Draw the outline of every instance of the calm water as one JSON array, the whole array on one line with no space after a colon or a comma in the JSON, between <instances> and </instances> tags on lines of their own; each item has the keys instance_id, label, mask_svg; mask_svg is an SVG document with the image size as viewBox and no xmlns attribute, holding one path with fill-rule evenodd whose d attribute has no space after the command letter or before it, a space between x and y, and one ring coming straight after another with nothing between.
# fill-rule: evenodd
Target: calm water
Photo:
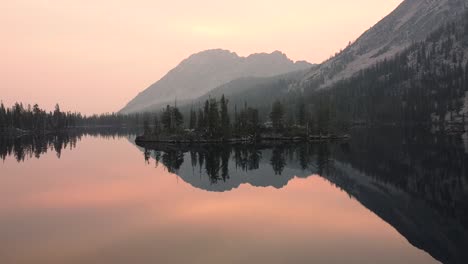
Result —
<instances>
[{"instance_id":1,"label":"calm water","mask_svg":"<svg viewBox=\"0 0 468 264\"><path fill-rule=\"evenodd\" d=\"M64 135L39 139L0 140L0 192L0 263L295 263L468 263L468 155L462 139L416 132L387 130L357 131L349 143L260 146L177 148L158 146L135 146L131 136Z\"/></svg>"}]
</instances>

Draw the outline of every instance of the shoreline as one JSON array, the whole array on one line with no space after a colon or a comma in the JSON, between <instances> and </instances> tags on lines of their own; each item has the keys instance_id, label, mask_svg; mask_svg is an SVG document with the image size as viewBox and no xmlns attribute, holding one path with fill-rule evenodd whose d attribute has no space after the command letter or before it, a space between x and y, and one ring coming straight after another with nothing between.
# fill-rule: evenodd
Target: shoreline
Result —
<instances>
[{"instance_id":1,"label":"shoreline","mask_svg":"<svg viewBox=\"0 0 468 264\"><path fill-rule=\"evenodd\" d=\"M266 136L255 139L256 138L247 138L249 137L241 138L219 139L162 139L151 137L137 136L135 140L136 143L157 143L177 145L178 144L219 144L217 143L234 144L238 143L245 144L253 144L261 142L315 142L338 141L345 141L351 139L350 135L346 134L341 136L333 135L314 135L307 137L298 137L300 136L293 137L279 136L275 137L271 136Z\"/></svg>"}]
</instances>

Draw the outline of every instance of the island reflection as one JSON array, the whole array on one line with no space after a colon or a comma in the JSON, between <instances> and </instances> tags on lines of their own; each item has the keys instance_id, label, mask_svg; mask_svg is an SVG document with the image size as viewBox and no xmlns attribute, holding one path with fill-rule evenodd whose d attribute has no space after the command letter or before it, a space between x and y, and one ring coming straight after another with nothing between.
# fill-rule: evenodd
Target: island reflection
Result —
<instances>
[{"instance_id":1,"label":"island reflection","mask_svg":"<svg viewBox=\"0 0 468 264\"><path fill-rule=\"evenodd\" d=\"M253 186L263 187L272 186L276 188L284 187L293 177L307 177L313 174L326 174L332 167L333 161L330 157L330 147L347 147L344 145L332 146L328 144L288 144L260 145L219 145L191 146L151 145L147 144L143 146L145 161L150 164L154 158L155 166L163 165L170 172L176 174L192 186L209 191L228 191L247 183Z\"/></svg>"},{"instance_id":2,"label":"island reflection","mask_svg":"<svg viewBox=\"0 0 468 264\"><path fill-rule=\"evenodd\" d=\"M414 129L386 129L360 130L354 133L351 141L343 143L288 144L240 145L177 145L145 144L141 146L146 162L164 166L170 172L175 174L194 187L208 191L222 192L237 188L243 184L249 184L253 186L282 188L294 177L320 176L344 191L398 230L413 245L427 252L436 259L444 263L465 263L468 259L468 254L465 249L468 248L468 155L465 147L466 143L460 137L436 134Z\"/></svg>"},{"instance_id":3,"label":"island reflection","mask_svg":"<svg viewBox=\"0 0 468 264\"><path fill-rule=\"evenodd\" d=\"M427 252L436 259L444 263L465 263L468 259L468 170L468 152L465 144L461 137L430 133L424 130L382 128L384 129L362 129L354 131L349 142L335 143L235 145L204 145L184 146L148 144L140 146L146 163L152 166L163 166L193 187L212 192L223 192L232 190L244 184L260 187L283 188L294 178L322 177L349 195L391 225L413 245ZM49 152L55 152L59 159L62 155L62 151L67 148L75 149L83 136L97 136L106 138L125 137L134 145L134 132L123 130L102 130L40 136L27 136L19 138L0 138L0 156L3 160L10 156L19 162L24 162L31 158L38 158Z\"/></svg>"}]
</instances>

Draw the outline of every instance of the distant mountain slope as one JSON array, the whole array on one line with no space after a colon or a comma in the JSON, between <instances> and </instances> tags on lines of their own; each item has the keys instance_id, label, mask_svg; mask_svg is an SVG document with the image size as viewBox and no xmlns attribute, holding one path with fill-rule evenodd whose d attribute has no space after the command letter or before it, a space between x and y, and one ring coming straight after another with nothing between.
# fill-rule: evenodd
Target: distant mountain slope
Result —
<instances>
[{"instance_id":1,"label":"distant mountain slope","mask_svg":"<svg viewBox=\"0 0 468 264\"><path fill-rule=\"evenodd\" d=\"M236 79L244 77L267 77L305 69L312 67L312 64L305 62L294 62L288 58L283 53L276 51L270 54L263 53L257 54L253 54L247 57L240 57L235 53L225 50L218 49L205 51L192 55L183 61L161 79L139 94L124 107L120 112L124 113L139 112L148 110L162 104L172 102L176 99L179 101L189 100L200 96L221 85Z\"/></svg>"},{"instance_id":2,"label":"distant mountain slope","mask_svg":"<svg viewBox=\"0 0 468 264\"><path fill-rule=\"evenodd\" d=\"M312 72L326 71L332 76L333 71L340 69L338 62L346 61L346 54L357 54L357 43L364 50L373 50L384 42L393 49L394 54L383 52L388 57L375 59L371 65L366 64L358 65L361 69L350 77L344 77L344 70L335 72L335 80L307 79L311 72L291 78L287 75L272 77L267 79L237 80L222 86L210 92L211 96L218 97L223 93L228 97L230 104L242 105L243 100L259 109L262 117L267 118L273 99L281 99L290 113L294 113L297 103L303 101L312 112L316 111L315 107L324 102L329 102L333 106L336 119L372 123L404 123L437 124L437 128L455 132L460 128L451 126L468 121L468 11L463 9L463 2L454 0L428 1L413 0L405 2L381 24L363 35L362 39L332 60L323 64L312 68ZM385 36L383 41L374 32L383 32L384 24L395 26L396 21L400 21L415 38L419 40L398 47L398 43L407 43L397 36L401 31L397 30L394 36ZM302 91L295 87L301 87L301 81L294 80L309 80ZM414 28L401 21L414 21ZM333 69L326 65L336 61ZM349 61L350 66L364 57L358 57L356 62ZM427 14L423 17L418 17L414 14ZM406 13L411 19L401 15ZM235 86L226 90L225 86ZM432 13L427 10L431 6ZM411 11L404 8L412 7Z\"/></svg>"},{"instance_id":3,"label":"distant mountain slope","mask_svg":"<svg viewBox=\"0 0 468 264\"><path fill-rule=\"evenodd\" d=\"M445 25L461 17L468 2L467 0L406 0L394 11L364 34L356 41L335 57L308 70L266 78L240 78L224 84L192 101L196 103L210 97L219 98L223 93L229 98L230 106L247 104L258 108L263 116L269 109L271 102L279 98L286 103L292 103L302 97L311 105L317 104L321 97L314 92L321 88L349 88L339 96L343 102L337 102L350 118L356 119L393 121L402 119L401 111L393 109L409 103L422 104L414 100L421 97L405 94L401 91L387 92L380 91L381 96L377 97L371 90L376 90L376 84L386 80L392 80L390 91L395 87L429 86L423 82L435 84L429 80L422 80L423 74L435 77L446 85L448 77L442 73L447 68L460 65L465 66L466 57L464 50L466 45L462 40L463 29L460 25L450 33L446 32ZM447 97L444 86L433 87L433 95L426 96L434 99L438 119L442 117L456 105L461 97L461 89ZM415 121L426 121L431 113L417 106L408 120ZM401 70L379 67L380 75L373 75L375 65L386 60ZM418 54L419 45L412 45L426 41L431 49L425 50L424 62ZM361 71L368 74L356 81ZM428 109L431 102L426 99L424 107ZM407 76L397 76L402 71L406 71ZM451 62L454 56L458 58L456 63ZM362 91L363 87L368 89L365 95ZM414 61L415 56L419 56L420 61ZM431 34L439 28L439 34ZM409 83L412 78L418 83ZM379 116L378 111L386 112ZM465 23L458 19L458 23Z\"/></svg>"},{"instance_id":4,"label":"distant mountain slope","mask_svg":"<svg viewBox=\"0 0 468 264\"><path fill-rule=\"evenodd\" d=\"M350 77L357 72L370 66L386 58L390 58L410 45L414 42L423 40L434 30L462 12L468 4L468 0L405 0L398 8L366 32L360 37L356 41L334 57L311 70L302 81L301 87L305 89L315 89L329 86L339 80Z\"/></svg>"},{"instance_id":5,"label":"distant mountain slope","mask_svg":"<svg viewBox=\"0 0 468 264\"><path fill-rule=\"evenodd\" d=\"M260 111L265 109L269 110L270 104L276 100L281 99L290 94L289 92L290 86L295 84L306 74L307 70L302 70L269 77L250 77L240 78L226 83L191 101L181 105L185 108L194 106L195 108L203 104L209 98L219 98L223 95L228 98L230 110L233 110L236 105L239 109L246 104L253 107L259 108Z\"/></svg>"},{"instance_id":6,"label":"distant mountain slope","mask_svg":"<svg viewBox=\"0 0 468 264\"><path fill-rule=\"evenodd\" d=\"M371 123L402 123L439 124L440 129L453 129L446 124L466 124L468 117L468 11L462 15L456 16L453 20L439 27L423 41L417 42L402 51L392 58L378 63L361 71L352 77L339 81L328 89L312 90L305 96L310 104L315 104L327 98L332 98L336 113L346 120L365 121Z\"/></svg>"},{"instance_id":7,"label":"distant mountain slope","mask_svg":"<svg viewBox=\"0 0 468 264\"><path fill-rule=\"evenodd\" d=\"M434 23L434 28L425 38L406 47L390 58L376 62L350 77L335 82L326 89L307 89L303 92L292 88L296 86L295 80L300 80L304 73L298 72L267 78L259 78L235 80L211 91L209 95L218 98L224 93L229 100L229 105L243 106L243 101L259 109L260 116L267 120L271 106L271 102L280 98L290 114L297 110L295 105L303 101L313 113L322 102L329 102L337 119L342 120L371 123L392 123L433 124L434 128L454 132L460 131L459 125L468 120L468 12L457 12L443 23ZM200 99L206 99L207 95Z\"/></svg>"}]
</instances>

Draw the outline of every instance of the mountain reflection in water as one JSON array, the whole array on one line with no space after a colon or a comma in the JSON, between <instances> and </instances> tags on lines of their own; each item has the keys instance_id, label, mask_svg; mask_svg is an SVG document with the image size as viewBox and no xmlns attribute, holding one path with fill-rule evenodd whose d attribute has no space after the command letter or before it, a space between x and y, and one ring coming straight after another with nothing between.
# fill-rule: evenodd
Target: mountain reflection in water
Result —
<instances>
[{"instance_id":1,"label":"mountain reflection in water","mask_svg":"<svg viewBox=\"0 0 468 264\"><path fill-rule=\"evenodd\" d=\"M226 192L238 188L244 184L261 187L283 188L292 178L322 177L352 197L392 226L414 246L427 252L434 258L444 263L466 263L468 259L468 168L467 142L460 137L435 134L420 129L385 128L380 129L361 129L353 131L351 140L347 142L305 144L229 145L183 146L150 144L140 145L146 164L162 166L195 188L212 192ZM134 131L102 130L42 136L28 136L12 139L0 138L0 156L3 160L11 156L19 162L26 162L30 159L35 159L53 151L60 158L64 149L79 148L81 138L85 135L105 137L126 137L133 145Z\"/></svg>"},{"instance_id":2,"label":"mountain reflection in water","mask_svg":"<svg viewBox=\"0 0 468 264\"><path fill-rule=\"evenodd\" d=\"M282 189L293 177L307 177L311 175L323 177L347 193L394 227L415 246L426 251L436 259L444 263L466 263L468 259L468 173L468 155L461 138L456 136L438 135L415 129L387 129L365 129L354 131L352 141L341 143L292 144L250 145L225 145L181 146L154 144L141 145L145 160L149 163L162 164L169 172L177 174L180 178L194 187L209 191L221 192L231 190L245 184L261 187L271 186Z\"/></svg>"}]
</instances>

